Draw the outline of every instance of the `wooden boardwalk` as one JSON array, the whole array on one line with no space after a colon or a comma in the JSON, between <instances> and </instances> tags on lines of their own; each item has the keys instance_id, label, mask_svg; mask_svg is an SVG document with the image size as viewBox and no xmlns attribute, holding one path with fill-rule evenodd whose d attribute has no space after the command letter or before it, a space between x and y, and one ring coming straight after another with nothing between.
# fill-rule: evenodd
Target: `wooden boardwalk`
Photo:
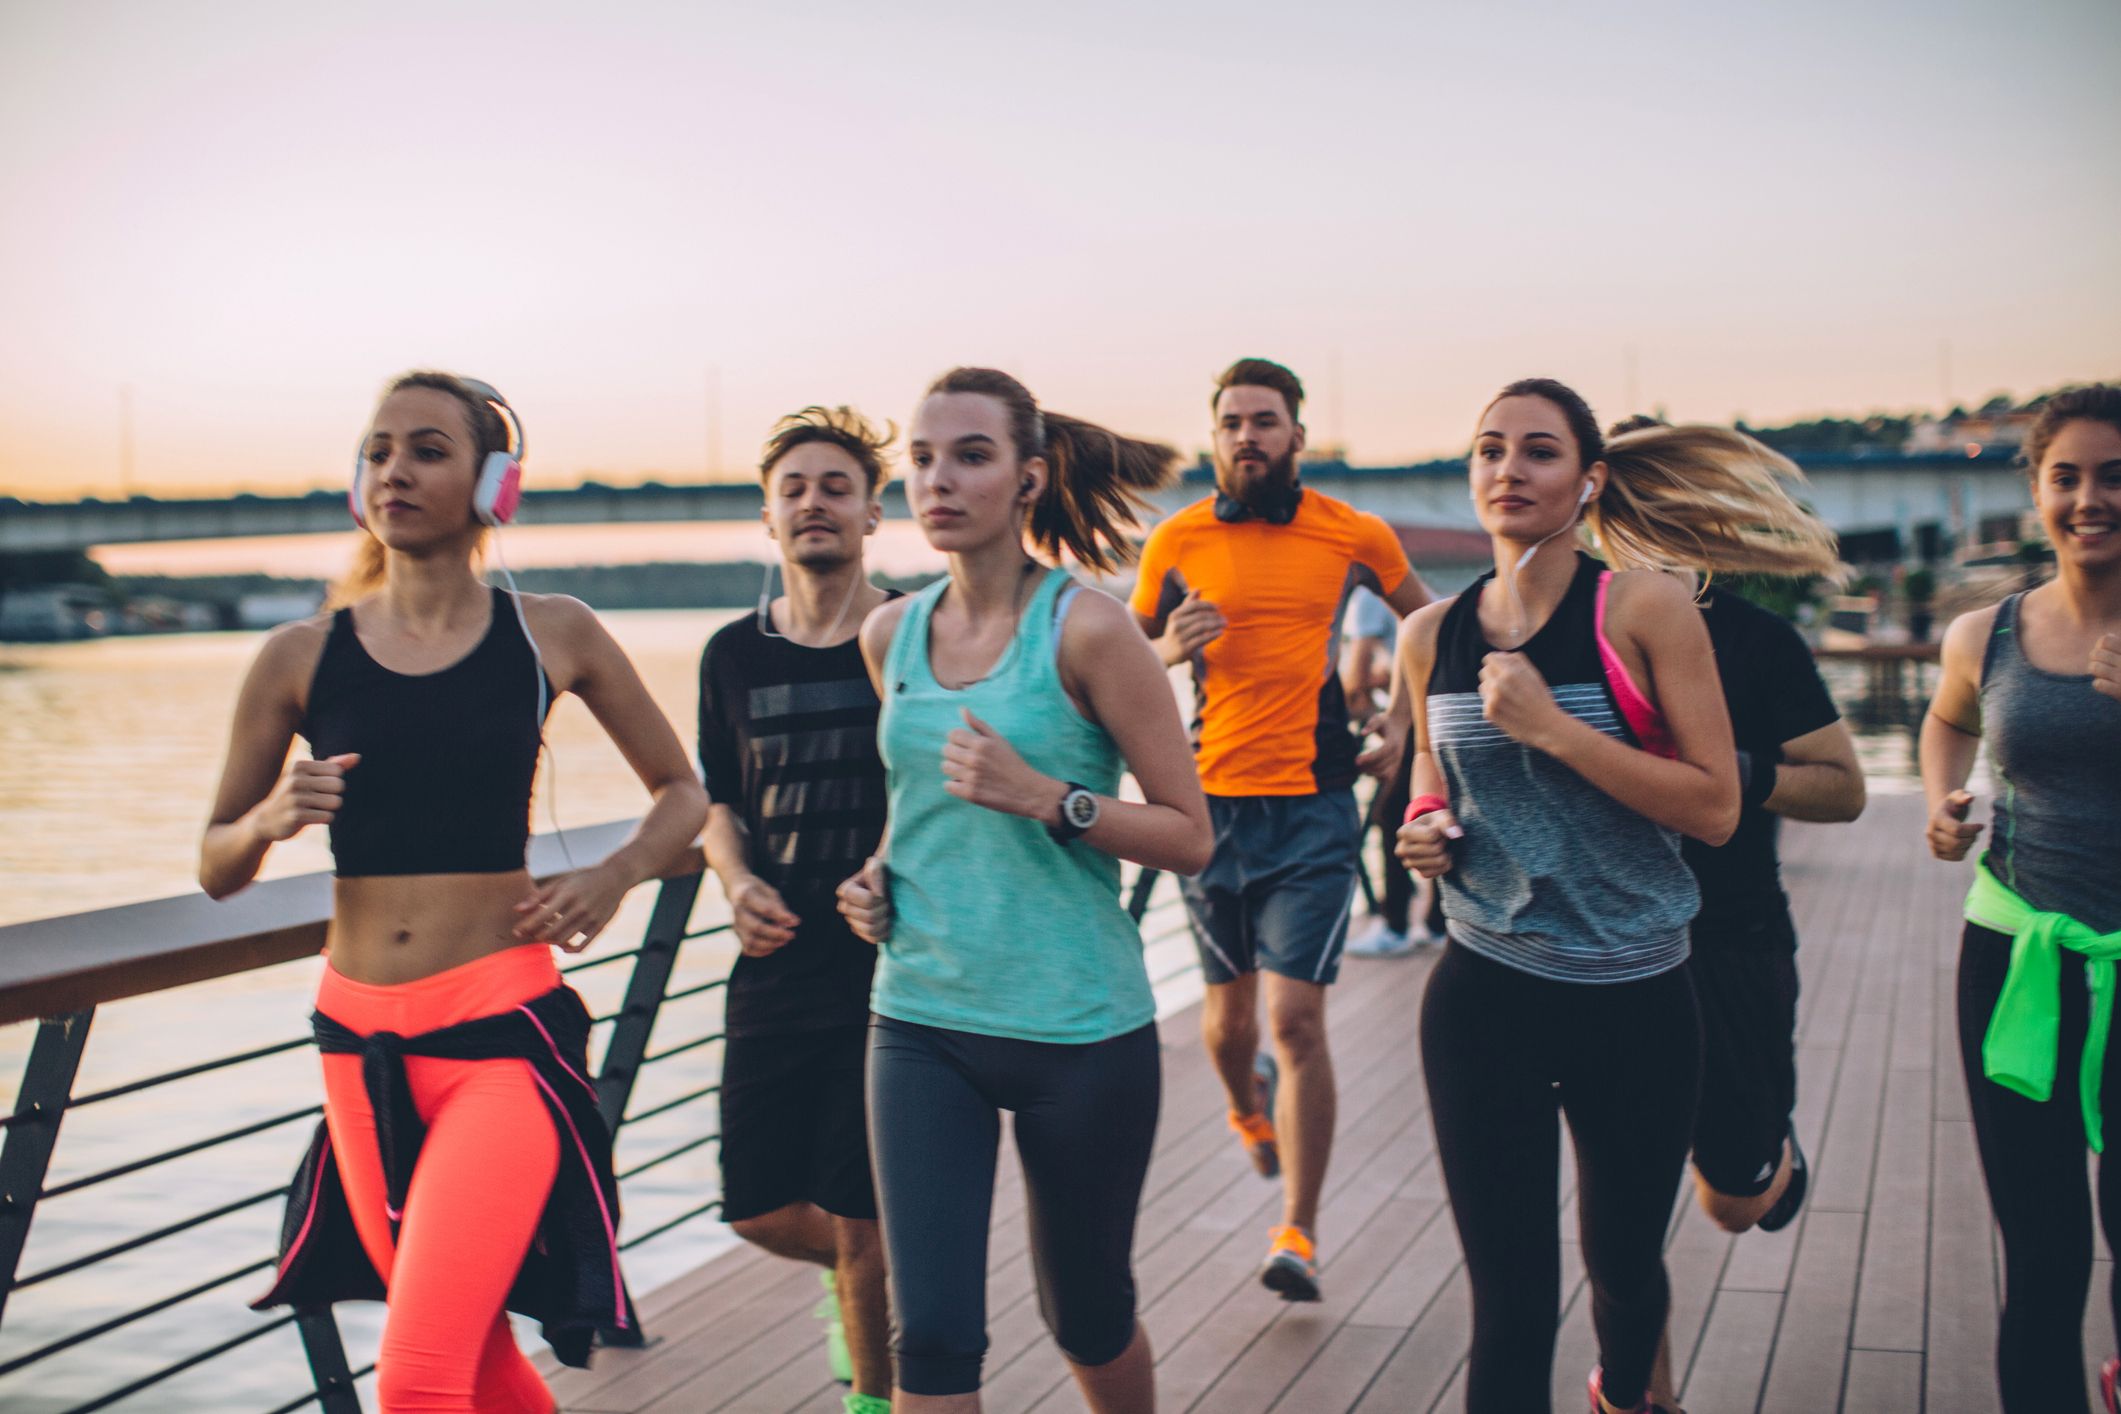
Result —
<instances>
[{"instance_id":1,"label":"wooden boardwalk","mask_svg":"<svg viewBox=\"0 0 2121 1414\"><path fill-rule=\"evenodd\" d=\"M1919 797L1880 797L1856 826L1786 828L1784 854L1802 942L1799 1132L1815 1165L1813 1194L1801 1220L1781 1234L1722 1235L1684 1198L1669 1235L1673 1345L1688 1414L1842 1410L1852 1414L1988 1414L1997 1407L1991 1371L1998 1269L1957 1058L1953 972L1965 870L1933 863L1921 848ZM1407 960L1350 963L1333 997L1331 1021L1341 1089L1340 1130L1322 1217L1325 1301L1286 1306L1253 1279L1278 1203L1278 1187L1254 1177L1223 1125L1222 1104L1187 1009L1164 1024L1164 1113L1140 1222L1138 1272L1144 1320L1158 1356L1160 1409L1178 1411L1395 1414L1460 1408L1469 1298L1437 1169L1415 1044L1417 1004L1433 953ZM567 1411L838 1412L838 1392L824 1381L814 1271L745 1249L726 1254L643 1300L648 1349L600 1352L594 1372L563 1372L554 1385ZM990 1260L985 1408L995 1414L1081 1408L1038 1317L1026 1252L1020 1179L1004 1160ZM1568 1201L1564 1200L1564 1298L1553 1392L1557 1411L1582 1409L1582 1377L1596 1358ZM2101 1299L2086 1320L2089 1359L2108 1353ZM2103 1254L2092 1290L2103 1293L2109 1268Z\"/></svg>"}]
</instances>

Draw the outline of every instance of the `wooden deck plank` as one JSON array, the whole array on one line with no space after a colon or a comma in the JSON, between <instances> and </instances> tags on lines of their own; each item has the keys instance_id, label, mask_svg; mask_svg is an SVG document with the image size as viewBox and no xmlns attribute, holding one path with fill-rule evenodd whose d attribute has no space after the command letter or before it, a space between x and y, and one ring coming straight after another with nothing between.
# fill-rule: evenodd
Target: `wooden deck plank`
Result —
<instances>
[{"instance_id":1,"label":"wooden deck plank","mask_svg":"<svg viewBox=\"0 0 2121 1414\"><path fill-rule=\"evenodd\" d=\"M1723 1235L1697 1209L1687 1182L1668 1233L1675 1352L1689 1414L1819 1408L1862 1414L1991 1412L1997 1263L1958 1067L1954 972L1964 871L1919 858L1920 799L1883 796L1857 827L1788 827L1785 875L1803 943L1797 1129L1814 1161L1813 1204L1784 1234ZM1136 1268L1144 1320L1159 1354L1159 1406L1167 1410L1389 1414L1461 1407L1470 1298L1436 1162L1415 1040L1415 1017L1434 953L1399 962L1351 964L1331 1004L1342 1124L1322 1217L1325 1302L1291 1308L1258 1289L1254 1273L1280 1189L1253 1176L1222 1125L1222 1095L1187 1010L1164 1021L1164 1109L1142 1209ZM824 1382L811 1273L739 1248L645 1299L644 1320L659 1343L644 1352L600 1352L597 1371L558 1378L564 1408L579 1411L836 1411L839 1391ZM1022 1181L1009 1160L998 1174L990 1262L989 1414L1078 1410L1081 1402L1039 1318L1025 1247ZM1557 1411L1580 1408L1583 1372L1596 1358L1574 1229L1572 1165L1558 1173L1564 1285L1554 1382ZM2092 1366L2110 1341L2101 1299L2085 1322Z\"/></svg>"},{"instance_id":2,"label":"wooden deck plank","mask_svg":"<svg viewBox=\"0 0 2121 1414\"><path fill-rule=\"evenodd\" d=\"M1767 1374L1762 1408L1768 1410L1829 1410L1839 1408L1846 1370L1861 1246L1862 1214L1822 1211L1806 1213L1800 1220L1803 1230Z\"/></svg>"},{"instance_id":3,"label":"wooden deck plank","mask_svg":"<svg viewBox=\"0 0 2121 1414\"><path fill-rule=\"evenodd\" d=\"M1470 1290L1461 1267L1454 1270L1378 1372L1368 1390L1354 1408L1354 1414L1400 1414L1412 1410L1426 1410L1434 1406L1463 1363L1470 1323Z\"/></svg>"},{"instance_id":4,"label":"wooden deck plank","mask_svg":"<svg viewBox=\"0 0 2121 1414\"><path fill-rule=\"evenodd\" d=\"M1927 1069L1890 1071L1875 1176L1868 1213L1852 1343L1859 1348L1921 1352L1924 1347L1927 1300L1930 1176L1933 1125L1930 1116L1930 1078Z\"/></svg>"},{"instance_id":5,"label":"wooden deck plank","mask_svg":"<svg viewBox=\"0 0 2121 1414\"><path fill-rule=\"evenodd\" d=\"M1991 1414L1998 1404L1994 1357L1999 1312L1993 1230L1970 1122L1948 1121L1933 1125L1935 1175L1930 1210L1930 1274L1926 1332L1925 1396L1927 1414Z\"/></svg>"},{"instance_id":6,"label":"wooden deck plank","mask_svg":"<svg viewBox=\"0 0 2121 1414\"><path fill-rule=\"evenodd\" d=\"M1766 1368L1774 1346L1782 1304L1781 1293L1720 1290L1681 1390L1687 1414L1752 1414L1759 1401Z\"/></svg>"},{"instance_id":7,"label":"wooden deck plank","mask_svg":"<svg viewBox=\"0 0 2121 1414\"><path fill-rule=\"evenodd\" d=\"M1321 1409L1348 1410L1363 1397L1375 1375L1399 1343L1397 1334L1373 1327L1339 1327L1319 1357L1308 1365L1303 1375L1272 1408L1278 1414L1308 1414Z\"/></svg>"},{"instance_id":8,"label":"wooden deck plank","mask_svg":"<svg viewBox=\"0 0 2121 1414\"><path fill-rule=\"evenodd\" d=\"M1914 1411L1921 1408L1923 1369L1922 1356L1913 1352L1889 1352L1857 1349L1851 1352L1848 1377L1842 1408L1852 1414L1870 1411L1886 1414L1890 1411Z\"/></svg>"}]
</instances>

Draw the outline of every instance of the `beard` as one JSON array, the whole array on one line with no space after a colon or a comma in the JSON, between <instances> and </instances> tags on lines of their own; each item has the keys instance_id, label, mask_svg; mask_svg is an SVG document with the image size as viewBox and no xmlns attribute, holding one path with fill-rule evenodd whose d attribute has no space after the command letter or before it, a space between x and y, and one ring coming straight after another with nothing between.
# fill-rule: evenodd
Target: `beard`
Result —
<instances>
[{"instance_id":1,"label":"beard","mask_svg":"<svg viewBox=\"0 0 2121 1414\"><path fill-rule=\"evenodd\" d=\"M1297 454L1293 447L1280 457L1267 459L1263 464L1244 460L1228 463L1217 462L1218 486L1256 510L1263 504L1285 496L1298 481Z\"/></svg>"}]
</instances>

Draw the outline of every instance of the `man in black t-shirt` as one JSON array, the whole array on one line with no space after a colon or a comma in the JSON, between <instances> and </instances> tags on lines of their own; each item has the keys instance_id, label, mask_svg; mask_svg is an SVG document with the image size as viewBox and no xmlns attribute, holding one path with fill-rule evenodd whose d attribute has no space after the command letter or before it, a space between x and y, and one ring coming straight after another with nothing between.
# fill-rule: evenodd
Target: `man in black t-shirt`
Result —
<instances>
[{"instance_id":1,"label":"man in black t-shirt","mask_svg":"<svg viewBox=\"0 0 2121 1414\"><path fill-rule=\"evenodd\" d=\"M825 1306L835 1376L852 1384L848 1414L887 1414L891 1387L883 1260L866 1138L863 1077L874 948L854 936L837 910L833 891L877 849L886 817L884 771L875 746L879 707L857 643L862 619L891 595L868 584L862 542L880 524L884 438L851 409L811 407L780 421L761 463L767 533L778 542L787 592L714 634L701 662L699 755L711 804L705 851L731 905L739 948L726 993L721 1142L724 1218L741 1237L778 1255L823 1266L838 1300Z\"/></svg>"},{"instance_id":2,"label":"man in black t-shirt","mask_svg":"<svg viewBox=\"0 0 2121 1414\"><path fill-rule=\"evenodd\" d=\"M1865 787L1852 739L1818 673L1810 649L1787 620L1713 584L1700 598L1740 759L1742 809L1737 829L1722 847L1682 840L1683 855L1698 881L1703 905L1692 926L1689 967L1700 1005L1705 1044L1702 1089L1693 1141L1699 1203L1725 1231L1778 1230L1794 1219L1808 1188L1808 1171L1791 1122L1796 1086L1794 1035L1798 995L1797 940L1779 875L1778 836L1781 817L1823 822L1855 820L1865 805ZM1653 1407L1677 1408L1666 1353L1661 1351L1650 1392Z\"/></svg>"}]
</instances>

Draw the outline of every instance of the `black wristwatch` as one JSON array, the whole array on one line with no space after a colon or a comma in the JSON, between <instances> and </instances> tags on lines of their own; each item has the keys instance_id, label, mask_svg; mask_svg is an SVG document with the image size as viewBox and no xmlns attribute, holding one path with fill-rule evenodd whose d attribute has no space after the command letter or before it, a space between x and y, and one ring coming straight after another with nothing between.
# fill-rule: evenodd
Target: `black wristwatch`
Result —
<instances>
[{"instance_id":1,"label":"black wristwatch","mask_svg":"<svg viewBox=\"0 0 2121 1414\"><path fill-rule=\"evenodd\" d=\"M1100 815L1100 799L1085 786L1075 782L1068 782L1060 803L1058 822L1047 826L1048 835L1057 843L1066 844L1095 825Z\"/></svg>"}]
</instances>

